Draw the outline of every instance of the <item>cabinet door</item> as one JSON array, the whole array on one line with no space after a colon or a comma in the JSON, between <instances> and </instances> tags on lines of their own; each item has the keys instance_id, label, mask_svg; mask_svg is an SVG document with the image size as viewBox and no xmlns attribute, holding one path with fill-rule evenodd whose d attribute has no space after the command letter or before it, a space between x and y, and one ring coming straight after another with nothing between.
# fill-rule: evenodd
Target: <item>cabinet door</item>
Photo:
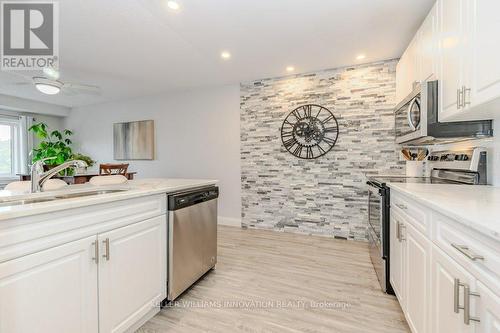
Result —
<instances>
[{"instance_id":1,"label":"cabinet door","mask_svg":"<svg viewBox=\"0 0 500 333\"><path fill-rule=\"evenodd\" d=\"M436 333L450 332L459 333L474 333L474 325L464 325L464 315L463 310L459 310L459 314L454 311L454 304L455 278L459 279L461 283L465 283L469 285L471 289L475 288L474 283L475 279L450 257L435 246L432 246L432 265L431 293L432 297L431 301L432 313L432 328L431 332ZM458 299L461 306L463 306L464 295L461 287ZM471 299L472 302L476 301Z\"/></svg>"},{"instance_id":2,"label":"cabinet door","mask_svg":"<svg viewBox=\"0 0 500 333\"><path fill-rule=\"evenodd\" d=\"M0 332L4 333L11 332L21 333L42 332L60 333L98 332L97 277L97 263L93 260L96 238L93 236L29 255L0 264Z\"/></svg>"},{"instance_id":3,"label":"cabinet door","mask_svg":"<svg viewBox=\"0 0 500 333\"><path fill-rule=\"evenodd\" d=\"M429 307L430 301L430 283L431 277L430 273L431 243L427 238L408 223L405 223L404 234L404 244L406 248L405 268L406 272L404 275L406 278L406 315L408 323L413 333L424 333L429 332L430 326L430 311Z\"/></svg>"},{"instance_id":4,"label":"cabinet door","mask_svg":"<svg viewBox=\"0 0 500 333\"><path fill-rule=\"evenodd\" d=\"M390 233L390 282L404 312L406 308L406 298L404 286L404 265L405 249L402 238L398 240L398 225L402 220L391 210Z\"/></svg>"},{"instance_id":5,"label":"cabinet door","mask_svg":"<svg viewBox=\"0 0 500 333\"><path fill-rule=\"evenodd\" d=\"M408 62L408 58L404 53L398 62L396 69L396 104L401 102L411 91L410 87L408 83L408 72L409 66Z\"/></svg>"},{"instance_id":6,"label":"cabinet door","mask_svg":"<svg viewBox=\"0 0 500 333\"><path fill-rule=\"evenodd\" d=\"M155 308L159 308L159 304L166 296L166 216L164 215L127 226L102 234L98 235L101 256L99 266L99 333L122 332L128 329Z\"/></svg>"},{"instance_id":7,"label":"cabinet door","mask_svg":"<svg viewBox=\"0 0 500 333\"><path fill-rule=\"evenodd\" d=\"M419 31L419 39L417 51L417 56L420 66L419 81L424 81L430 78L437 79L438 77L436 69L437 67L437 47L438 43L437 32L437 10L438 6L435 4L424 21Z\"/></svg>"},{"instance_id":8,"label":"cabinet door","mask_svg":"<svg viewBox=\"0 0 500 333\"><path fill-rule=\"evenodd\" d=\"M471 323L471 325L476 325L476 333L500 333L500 297L494 294L490 289L485 286L479 281L477 284L477 292L479 293L480 297L477 303L477 317L479 317L480 321L479 323Z\"/></svg>"},{"instance_id":9,"label":"cabinet door","mask_svg":"<svg viewBox=\"0 0 500 333\"><path fill-rule=\"evenodd\" d=\"M471 37L466 39L470 41L469 53L470 65L468 68L471 79L466 86L471 89L470 96L466 95L466 99L471 101L470 107L482 104L496 98L500 98L500 67L498 61L498 55L500 52L500 46L498 34L500 30L500 1L496 0L474 0L469 2L469 6L467 14L471 22L468 34ZM492 111L500 114L497 104L496 109Z\"/></svg>"},{"instance_id":10,"label":"cabinet door","mask_svg":"<svg viewBox=\"0 0 500 333\"><path fill-rule=\"evenodd\" d=\"M463 45L464 41L464 31L465 27L464 10L465 0L438 0L439 8L438 7L439 18L440 33L439 50L439 59L440 75L439 94L440 106L439 119L445 121L456 115L460 110L457 103L459 99L457 95L463 84L462 73L464 58L464 49Z\"/></svg>"}]
</instances>

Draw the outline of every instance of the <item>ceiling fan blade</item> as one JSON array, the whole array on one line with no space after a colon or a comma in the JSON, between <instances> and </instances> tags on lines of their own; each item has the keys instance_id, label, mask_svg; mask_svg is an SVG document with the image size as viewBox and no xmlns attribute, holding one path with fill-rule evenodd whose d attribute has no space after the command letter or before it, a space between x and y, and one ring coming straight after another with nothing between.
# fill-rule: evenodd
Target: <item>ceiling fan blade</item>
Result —
<instances>
[{"instance_id":1,"label":"ceiling fan blade","mask_svg":"<svg viewBox=\"0 0 500 333\"><path fill-rule=\"evenodd\" d=\"M82 84L68 83L64 83L63 87L62 88L63 93L67 94L68 95L85 94L94 95L101 95L101 88L97 86L88 85Z\"/></svg>"},{"instance_id":2,"label":"ceiling fan blade","mask_svg":"<svg viewBox=\"0 0 500 333\"><path fill-rule=\"evenodd\" d=\"M33 80L32 76L24 74L22 74L17 71L9 71L6 73L16 76L25 80L25 83L29 84L33 84ZM21 83L20 81L19 83Z\"/></svg>"},{"instance_id":3,"label":"ceiling fan blade","mask_svg":"<svg viewBox=\"0 0 500 333\"><path fill-rule=\"evenodd\" d=\"M33 85L33 83L31 82L12 82L14 83L10 83L6 85L13 86L24 86Z\"/></svg>"}]
</instances>

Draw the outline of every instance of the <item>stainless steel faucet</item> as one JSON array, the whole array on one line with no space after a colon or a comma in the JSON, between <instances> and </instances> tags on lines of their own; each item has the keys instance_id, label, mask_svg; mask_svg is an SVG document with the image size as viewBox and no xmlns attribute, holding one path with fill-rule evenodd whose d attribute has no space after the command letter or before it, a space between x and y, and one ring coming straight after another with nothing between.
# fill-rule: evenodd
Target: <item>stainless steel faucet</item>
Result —
<instances>
[{"instance_id":1,"label":"stainless steel faucet","mask_svg":"<svg viewBox=\"0 0 500 333\"><path fill-rule=\"evenodd\" d=\"M43 168L45 161L55 159L55 157L50 157L38 161L33 164L31 168L31 193L42 192L43 184L48 180L61 171L71 167L88 167L87 163L81 160L74 160L68 161L53 168L45 172Z\"/></svg>"}]
</instances>

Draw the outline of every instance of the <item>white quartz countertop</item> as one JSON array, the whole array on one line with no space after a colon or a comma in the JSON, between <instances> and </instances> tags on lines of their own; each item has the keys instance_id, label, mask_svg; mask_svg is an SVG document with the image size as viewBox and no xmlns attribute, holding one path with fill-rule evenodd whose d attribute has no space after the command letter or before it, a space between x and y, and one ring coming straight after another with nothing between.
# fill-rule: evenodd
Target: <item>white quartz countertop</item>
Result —
<instances>
[{"instance_id":1,"label":"white quartz countertop","mask_svg":"<svg viewBox=\"0 0 500 333\"><path fill-rule=\"evenodd\" d=\"M426 184L404 183L389 183L388 185L391 189L402 193L414 199L422 204L432 208L438 212L474 229L481 233L500 241L500 187L442 184Z\"/></svg>"},{"instance_id":2,"label":"white quartz countertop","mask_svg":"<svg viewBox=\"0 0 500 333\"><path fill-rule=\"evenodd\" d=\"M80 185L73 185L66 187L62 190L30 194L18 192L6 191L0 191L0 221L4 220L33 215L99 204L129 199L144 196L165 193L170 193L217 184L218 180L194 179L178 179L158 178L156 179L142 179L129 181L125 184L102 186L95 186L88 183ZM68 199L59 199L50 201L11 206L3 202L12 200L41 198L70 193L91 191L96 190L106 190L108 189L123 189L126 191L96 195L79 197Z\"/></svg>"}]
</instances>

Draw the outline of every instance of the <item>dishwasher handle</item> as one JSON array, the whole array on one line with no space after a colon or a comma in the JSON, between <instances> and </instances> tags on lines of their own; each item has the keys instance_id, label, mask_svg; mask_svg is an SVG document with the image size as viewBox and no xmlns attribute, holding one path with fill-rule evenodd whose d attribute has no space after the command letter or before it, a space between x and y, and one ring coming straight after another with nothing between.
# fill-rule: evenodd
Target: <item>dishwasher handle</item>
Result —
<instances>
[{"instance_id":1,"label":"dishwasher handle","mask_svg":"<svg viewBox=\"0 0 500 333\"><path fill-rule=\"evenodd\" d=\"M219 191L218 187L214 186L208 188L200 189L192 191L173 194L168 197L168 210L172 211L184 208L207 201L215 199L219 197Z\"/></svg>"}]
</instances>

